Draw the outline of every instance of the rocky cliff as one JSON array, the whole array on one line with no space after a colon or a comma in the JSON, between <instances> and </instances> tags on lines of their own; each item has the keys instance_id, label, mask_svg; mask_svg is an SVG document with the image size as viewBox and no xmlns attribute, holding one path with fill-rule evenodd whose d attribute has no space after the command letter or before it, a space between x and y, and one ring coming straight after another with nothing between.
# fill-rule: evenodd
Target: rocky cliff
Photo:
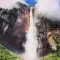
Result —
<instances>
[{"instance_id":1,"label":"rocky cliff","mask_svg":"<svg viewBox=\"0 0 60 60\"><path fill-rule=\"evenodd\" d=\"M18 51L20 54L20 52L24 52L23 42L24 44L26 40L26 37L25 36L28 29L28 24L29 26L28 22L30 13L29 15L30 8L29 10L30 7L26 6L25 4L19 3L18 2L19 8L12 7L14 8L7 10L9 9L0 8L0 41L2 44L4 46L10 50L14 52Z\"/></svg>"}]
</instances>

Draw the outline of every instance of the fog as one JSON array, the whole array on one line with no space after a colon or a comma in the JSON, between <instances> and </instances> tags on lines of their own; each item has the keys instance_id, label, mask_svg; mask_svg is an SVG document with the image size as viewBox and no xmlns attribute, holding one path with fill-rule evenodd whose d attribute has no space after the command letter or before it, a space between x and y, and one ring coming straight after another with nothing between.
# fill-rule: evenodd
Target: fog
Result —
<instances>
[{"instance_id":1,"label":"fog","mask_svg":"<svg viewBox=\"0 0 60 60\"><path fill-rule=\"evenodd\" d=\"M35 11L36 15L41 13L43 15L49 17L56 18L60 20L60 0L38 0L38 2L35 7ZM37 12L36 13L36 11L37 11Z\"/></svg>"},{"instance_id":2,"label":"fog","mask_svg":"<svg viewBox=\"0 0 60 60\"><path fill-rule=\"evenodd\" d=\"M16 6L16 2L19 2L17 1L24 3L24 0L0 0L0 7L4 8L8 8L8 9L12 7Z\"/></svg>"}]
</instances>

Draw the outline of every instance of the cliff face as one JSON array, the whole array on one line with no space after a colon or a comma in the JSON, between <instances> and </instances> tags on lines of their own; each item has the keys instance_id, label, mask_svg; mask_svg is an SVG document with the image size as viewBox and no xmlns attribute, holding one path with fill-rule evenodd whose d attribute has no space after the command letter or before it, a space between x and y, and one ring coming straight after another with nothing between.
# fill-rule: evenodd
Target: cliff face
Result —
<instances>
[{"instance_id":1,"label":"cliff face","mask_svg":"<svg viewBox=\"0 0 60 60\"><path fill-rule=\"evenodd\" d=\"M28 25L29 25L28 21L30 16L28 15L30 15L30 11L29 7L24 4L20 3L18 3L19 7L20 8L15 8L15 7L11 9L7 10L9 9L6 9L0 8L0 41L4 46L10 50L12 50L14 52L18 51L19 52L23 52L24 50L23 43L25 43L26 39L25 35L26 35L27 30L28 32Z\"/></svg>"},{"instance_id":2,"label":"cliff face","mask_svg":"<svg viewBox=\"0 0 60 60\"><path fill-rule=\"evenodd\" d=\"M39 21L40 22L36 23L37 31L38 42L38 46L37 50L38 56L43 56L47 54L48 52L49 54L50 47L47 37L47 28L46 19L43 17L39 17L41 16L37 17L37 18Z\"/></svg>"},{"instance_id":3,"label":"cliff face","mask_svg":"<svg viewBox=\"0 0 60 60\"><path fill-rule=\"evenodd\" d=\"M52 51L50 50L56 50L56 43L54 39L53 38L55 32L57 31L58 28L59 30L60 26L60 23L59 25L60 21L58 20L56 20L54 21L43 16L38 16L36 17L38 21L36 24L37 30L38 44L37 52L38 56L44 56L49 53ZM54 29L56 31L54 32ZM51 33L50 34L50 35L47 34ZM48 36L49 36L49 37L48 38Z\"/></svg>"}]
</instances>

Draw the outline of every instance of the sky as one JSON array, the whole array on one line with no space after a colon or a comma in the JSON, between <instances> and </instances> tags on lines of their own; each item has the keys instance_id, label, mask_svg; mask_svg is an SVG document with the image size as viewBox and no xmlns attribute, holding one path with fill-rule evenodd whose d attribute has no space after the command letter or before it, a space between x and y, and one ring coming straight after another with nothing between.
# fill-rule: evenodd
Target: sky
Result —
<instances>
[{"instance_id":1,"label":"sky","mask_svg":"<svg viewBox=\"0 0 60 60\"><path fill-rule=\"evenodd\" d=\"M16 1L13 0L0 0L0 7L6 8L10 6L10 5Z\"/></svg>"},{"instance_id":2,"label":"sky","mask_svg":"<svg viewBox=\"0 0 60 60\"><path fill-rule=\"evenodd\" d=\"M35 6L35 5L37 2L37 0L25 0L26 3L30 6Z\"/></svg>"},{"instance_id":3,"label":"sky","mask_svg":"<svg viewBox=\"0 0 60 60\"><path fill-rule=\"evenodd\" d=\"M8 8L13 5L18 1L24 2L22 1L24 0L0 0L0 7L7 8Z\"/></svg>"},{"instance_id":4,"label":"sky","mask_svg":"<svg viewBox=\"0 0 60 60\"><path fill-rule=\"evenodd\" d=\"M50 17L48 18L52 17L50 18L55 18L59 20L60 20L60 0L39 0L37 4L36 3L35 11L37 11L36 14L39 14L42 13L40 14Z\"/></svg>"},{"instance_id":5,"label":"sky","mask_svg":"<svg viewBox=\"0 0 60 60\"><path fill-rule=\"evenodd\" d=\"M38 1L36 5L35 9L37 12L38 14L40 12L44 14L46 13L54 17L56 17L60 19L60 0L37 0ZM10 6L14 5L15 2L19 1L23 2L24 0L0 0L0 7L5 8L10 8ZM29 0L25 0L26 2L27 3L30 5L34 6L34 5L36 2L36 0ZM31 3L31 1L32 1L32 2ZM34 3L34 4L33 5L33 3Z\"/></svg>"},{"instance_id":6,"label":"sky","mask_svg":"<svg viewBox=\"0 0 60 60\"><path fill-rule=\"evenodd\" d=\"M0 7L3 7L6 8L12 5L12 4L14 4L15 2L17 2L17 1L23 1L23 0L0 0ZM38 0L24 0L26 3L28 3L29 5L34 6L37 3ZM43 3L45 2L43 0L39 0L41 2L43 1ZM45 0L45 1L49 1L49 0ZM55 1L58 1L58 0L55 0ZM51 0L53 2L53 0ZM39 3L42 4L42 3ZM59 0L60 1L60 0ZM58 3L59 4L59 3Z\"/></svg>"},{"instance_id":7,"label":"sky","mask_svg":"<svg viewBox=\"0 0 60 60\"><path fill-rule=\"evenodd\" d=\"M7 8L11 6L13 4L18 1L21 1L22 3L23 0L0 0L0 7ZM36 0L24 0L27 4L31 6L34 6L36 4Z\"/></svg>"}]
</instances>

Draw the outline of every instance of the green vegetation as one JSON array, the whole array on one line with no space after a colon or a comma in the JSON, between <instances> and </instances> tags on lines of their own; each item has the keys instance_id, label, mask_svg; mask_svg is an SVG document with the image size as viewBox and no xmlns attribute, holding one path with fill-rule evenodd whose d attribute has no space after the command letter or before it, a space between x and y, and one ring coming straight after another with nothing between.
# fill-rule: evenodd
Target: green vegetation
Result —
<instances>
[{"instance_id":1,"label":"green vegetation","mask_svg":"<svg viewBox=\"0 0 60 60\"><path fill-rule=\"evenodd\" d=\"M38 60L60 60L60 52L54 51L56 52L53 51L52 53L48 55L43 57L40 59Z\"/></svg>"},{"instance_id":2,"label":"green vegetation","mask_svg":"<svg viewBox=\"0 0 60 60\"><path fill-rule=\"evenodd\" d=\"M38 60L60 60L60 46L59 48L58 46L56 51L51 51L53 52L45 56Z\"/></svg>"},{"instance_id":3,"label":"green vegetation","mask_svg":"<svg viewBox=\"0 0 60 60\"><path fill-rule=\"evenodd\" d=\"M57 50L50 51L52 52L46 56L42 57L41 60L60 60L60 35L58 34L54 34L54 36L53 37L56 43L56 46ZM40 60L40 59L39 58L39 60Z\"/></svg>"},{"instance_id":4,"label":"green vegetation","mask_svg":"<svg viewBox=\"0 0 60 60\"><path fill-rule=\"evenodd\" d=\"M54 50L49 54L45 56L40 59L37 60L60 60L60 36L57 34L54 35L54 40L56 41L57 47L56 45L57 49L56 51ZM0 60L24 60L20 57L19 57L15 54L9 51L4 47L0 44Z\"/></svg>"},{"instance_id":5,"label":"green vegetation","mask_svg":"<svg viewBox=\"0 0 60 60\"><path fill-rule=\"evenodd\" d=\"M17 56L17 55L9 51L1 45L0 46L0 60L22 60L22 58L18 57Z\"/></svg>"}]
</instances>

